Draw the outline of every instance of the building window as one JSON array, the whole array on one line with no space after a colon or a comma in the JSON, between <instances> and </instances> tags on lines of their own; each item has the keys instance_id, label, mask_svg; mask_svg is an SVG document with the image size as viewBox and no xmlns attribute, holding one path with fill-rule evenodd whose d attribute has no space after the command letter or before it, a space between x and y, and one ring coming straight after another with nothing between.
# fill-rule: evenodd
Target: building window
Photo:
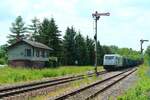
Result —
<instances>
[{"instance_id":1,"label":"building window","mask_svg":"<svg viewBox=\"0 0 150 100\"><path fill-rule=\"evenodd\" d=\"M49 52L47 51L46 53L46 57L49 57Z\"/></svg>"},{"instance_id":2,"label":"building window","mask_svg":"<svg viewBox=\"0 0 150 100\"><path fill-rule=\"evenodd\" d=\"M45 57L45 51L43 49L42 53L42 57Z\"/></svg>"},{"instance_id":3,"label":"building window","mask_svg":"<svg viewBox=\"0 0 150 100\"><path fill-rule=\"evenodd\" d=\"M36 56L39 57L40 53L40 51L38 50L36 50Z\"/></svg>"},{"instance_id":4,"label":"building window","mask_svg":"<svg viewBox=\"0 0 150 100\"><path fill-rule=\"evenodd\" d=\"M31 49L25 49L25 52L26 56L30 57L31 55Z\"/></svg>"}]
</instances>

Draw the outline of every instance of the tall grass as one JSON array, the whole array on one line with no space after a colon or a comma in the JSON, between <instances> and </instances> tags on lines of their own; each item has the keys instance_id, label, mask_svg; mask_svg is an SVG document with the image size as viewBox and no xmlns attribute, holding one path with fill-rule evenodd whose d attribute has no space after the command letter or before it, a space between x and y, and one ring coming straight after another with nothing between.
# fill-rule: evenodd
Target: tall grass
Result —
<instances>
[{"instance_id":1,"label":"tall grass","mask_svg":"<svg viewBox=\"0 0 150 100\"><path fill-rule=\"evenodd\" d=\"M79 66L81 67L73 66L66 66L68 67L63 66L63 67L54 68L38 69L32 69L20 68L16 68L8 67L0 68L0 84L11 83L25 81L35 80L44 78L51 77L63 76L69 74L74 74L85 73L87 71L95 69L91 66ZM103 67L98 68L101 70L102 68Z\"/></svg>"},{"instance_id":2,"label":"tall grass","mask_svg":"<svg viewBox=\"0 0 150 100\"><path fill-rule=\"evenodd\" d=\"M139 79L138 80L136 85L132 88L127 91L124 96L119 97L118 100L150 100L150 70L149 72L150 68L144 65L142 66L140 66L140 67L137 74Z\"/></svg>"}]
</instances>

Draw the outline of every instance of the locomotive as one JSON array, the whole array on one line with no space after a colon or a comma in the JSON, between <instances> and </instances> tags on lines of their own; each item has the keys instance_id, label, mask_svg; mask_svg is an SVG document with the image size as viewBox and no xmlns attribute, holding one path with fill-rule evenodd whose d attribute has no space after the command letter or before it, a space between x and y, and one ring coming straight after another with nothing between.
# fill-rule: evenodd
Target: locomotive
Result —
<instances>
[{"instance_id":1,"label":"locomotive","mask_svg":"<svg viewBox=\"0 0 150 100\"><path fill-rule=\"evenodd\" d=\"M142 64L143 61L140 59L135 60L125 57L122 56L118 54L105 54L104 57L103 61L103 65L104 69L108 71L121 69L126 68L137 66L141 64Z\"/></svg>"}]
</instances>

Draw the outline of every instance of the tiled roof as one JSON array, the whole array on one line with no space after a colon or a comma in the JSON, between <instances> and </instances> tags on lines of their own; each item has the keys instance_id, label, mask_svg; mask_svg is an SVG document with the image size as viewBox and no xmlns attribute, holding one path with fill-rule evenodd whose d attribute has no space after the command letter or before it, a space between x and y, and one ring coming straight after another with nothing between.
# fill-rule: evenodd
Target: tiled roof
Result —
<instances>
[{"instance_id":1,"label":"tiled roof","mask_svg":"<svg viewBox=\"0 0 150 100\"><path fill-rule=\"evenodd\" d=\"M49 47L44 44L37 42L29 40L22 39L24 40L21 40L10 46L11 47L16 44L20 42L24 42L34 47L39 48L51 50L53 50L53 49Z\"/></svg>"}]
</instances>

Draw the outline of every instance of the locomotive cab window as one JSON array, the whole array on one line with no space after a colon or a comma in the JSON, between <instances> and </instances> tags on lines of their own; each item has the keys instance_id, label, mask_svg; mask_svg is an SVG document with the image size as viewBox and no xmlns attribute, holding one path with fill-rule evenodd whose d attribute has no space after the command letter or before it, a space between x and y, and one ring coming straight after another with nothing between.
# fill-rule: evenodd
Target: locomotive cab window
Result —
<instances>
[{"instance_id":1,"label":"locomotive cab window","mask_svg":"<svg viewBox=\"0 0 150 100\"><path fill-rule=\"evenodd\" d=\"M105 59L112 60L110 59L114 59L114 56L105 56Z\"/></svg>"}]
</instances>

